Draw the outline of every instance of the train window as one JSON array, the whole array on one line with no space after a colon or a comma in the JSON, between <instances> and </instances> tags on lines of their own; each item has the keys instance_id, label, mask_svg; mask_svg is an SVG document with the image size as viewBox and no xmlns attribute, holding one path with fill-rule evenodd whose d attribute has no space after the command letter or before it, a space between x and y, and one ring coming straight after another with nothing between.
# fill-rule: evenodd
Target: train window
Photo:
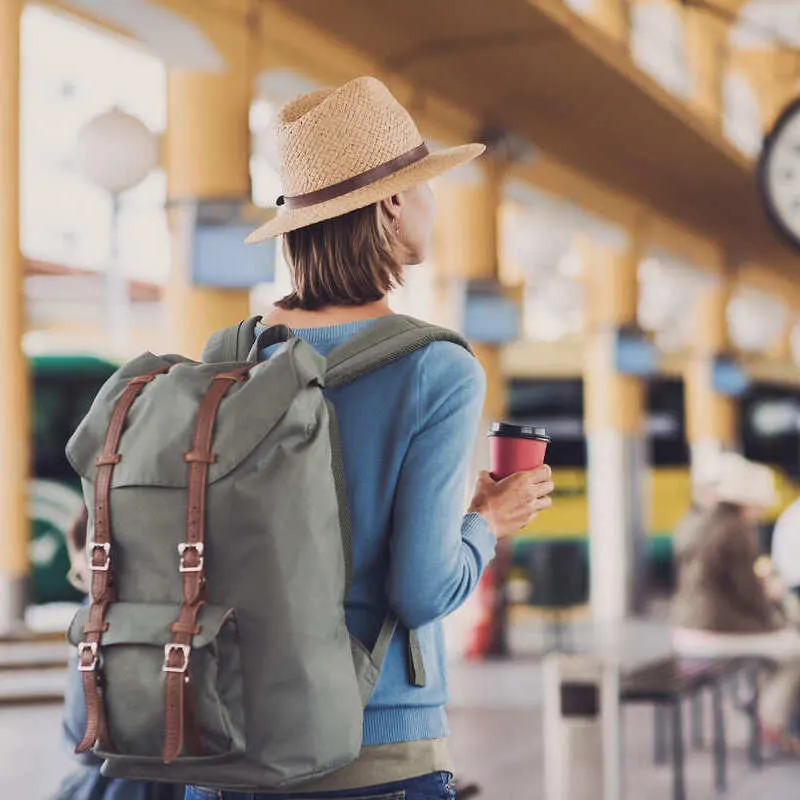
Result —
<instances>
[{"instance_id":1,"label":"train window","mask_svg":"<svg viewBox=\"0 0 800 800\"><path fill-rule=\"evenodd\" d=\"M689 449L686 439L684 404L684 390L682 381L670 379L657 379L648 383L647 392L647 401L648 413L646 426L650 460L657 467L684 466L689 463Z\"/></svg>"},{"instance_id":2,"label":"train window","mask_svg":"<svg viewBox=\"0 0 800 800\"><path fill-rule=\"evenodd\" d=\"M547 462L554 467L585 468L587 463L583 421L583 385L580 379L539 380L516 379L509 381L508 390L509 418L514 422L545 427L552 438L552 444L548 447Z\"/></svg>"},{"instance_id":3,"label":"train window","mask_svg":"<svg viewBox=\"0 0 800 800\"><path fill-rule=\"evenodd\" d=\"M792 477L800 476L800 397L797 392L784 386L757 384L743 398L740 415L743 449L746 457L779 467Z\"/></svg>"},{"instance_id":4,"label":"train window","mask_svg":"<svg viewBox=\"0 0 800 800\"><path fill-rule=\"evenodd\" d=\"M583 380L514 379L509 382L509 413L512 421L545 427L554 439L548 450L548 461L554 466L586 468L586 449L583 419ZM689 449L686 440L683 385L681 381L660 379L648 384L646 431L651 462L657 466L686 466L689 461Z\"/></svg>"},{"instance_id":5,"label":"train window","mask_svg":"<svg viewBox=\"0 0 800 800\"><path fill-rule=\"evenodd\" d=\"M99 376L86 374L48 373L35 375L33 385L34 390L33 427L34 449L34 472L38 477L59 480L70 480L76 477L66 457L64 450L68 440L88 410L94 397L108 375Z\"/></svg>"}]
</instances>

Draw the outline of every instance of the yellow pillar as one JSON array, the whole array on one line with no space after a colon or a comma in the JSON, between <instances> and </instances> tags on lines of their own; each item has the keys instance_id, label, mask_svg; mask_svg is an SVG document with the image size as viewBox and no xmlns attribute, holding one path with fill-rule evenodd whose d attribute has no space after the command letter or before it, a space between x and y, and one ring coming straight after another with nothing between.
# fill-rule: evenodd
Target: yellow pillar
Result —
<instances>
[{"instance_id":1,"label":"yellow pillar","mask_svg":"<svg viewBox=\"0 0 800 800\"><path fill-rule=\"evenodd\" d=\"M617 43L627 45L629 37L630 28L628 6L627 0L595 0L587 17L599 28Z\"/></svg>"},{"instance_id":2,"label":"yellow pillar","mask_svg":"<svg viewBox=\"0 0 800 800\"><path fill-rule=\"evenodd\" d=\"M643 497L646 468L644 425L645 384L642 379L617 372L615 343L618 329L636 324L638 300L638 269L640 258L638 242L634 240L618 251L611 251L583 240L580 245L585 251L587 301L586 357L584 379L584 408L587 443L590 564L590 606L595 623L612 628L629 614L640 610L644 523Z\"/></svg>"},{"instance_id":3,"label":"yellow pillar","mask_svg":"<svg viewBox=\"0 0 800 800\"><path fill-rule=\"evenodd\" d=\"M502 166L488 154L479 161L461 168L437 183L437 222L434 260L439 280L440 302L450 306L463 304L463 291L468 281L496 281L499 275L498 230L502 177ZM483 594L485 607L473 635L479 638L486 636L485 655L503 656L508 653L506 600L504 593L499 591L508 578L513 552L510 539L498 543L496 557L483 577L484 585L497 587L499 600L493 603L484 599L492 593ZM501 368L500 347L473 342L473 349L486 374L486 396L474 463L476 469L489 469L488 448L483 434L488 428L490 421L502 420L507 412L506 381Z\"/></svg>"},{"instance_id":4,"label":"yellow pillar","mask_svg":"<svg viewBox=\"0 0 800 800\"><path fill-rule=\"evenodd\" d=\"M454 177L442 179L437 189L436 269L444 291L456 291L463 287L463 281L498 280L498 220L500 204L501 167L485 155L482 161L461 169ZM484 415L486 419L498 420L504 416L506 408L506 388L500 365L500 350L497 346L474 344L474 350L486 373L487 391Z\"/></svg>"},{"instance_id":5,"label":"yellow pillar","mask_svg":"<svg viewBox=\"0 0 800 800\"><path fill-rule=\"evenodd\" d=\"M721 127L723 114L722 91L724 77L728 62L727 56L728 50L727 42L730 23L724 16L714 13L704 6L684 5L684 21L686 56L693 76L693 85L689 101L693 108L714 127Z\"/></svg>"},{"instance_id":6,"label":"yellow pillar","mask_svg":"<svg viewBox=\"0 0 800 800\"><path fill-rule=\"evenodd\" d=\"M695 302L694 325L691 338L691 350L684 377L687 435L691 450L693 470L708 457L719 451L735 448L737 442L736 404L734 399L715 393L712 380L712 370L715 357L729 350L729 340L727 320L727 308L731 291L730 278L722 274L701 288Z\"/></svg>"},{"instance_id":7,"label":"yellow pillar","mask_svg":"<svg viewBox=\"0 0 800 800\"><path fill-rule=\"evenodd\" d=\"M766 355L770 360L786 364L794 364L794 359L793 348L792 344L793 334L798 321L794 310L792 310L784 328L772 343Z\"/></svg>"},{"instance_id":8,"label":"yellow pillar","mask_svg":"<svg viewBox=\"0 0 800 800\"><path fill-rule=\"evenodd\" d=\"M760 101L762 127L766 133L771 129L778 116L787 104L797 96L797 82L800 77L800 55L795 51L780 47L770 47L761 49L749 49L732 51L730 59L730 68L739 70L749 79Z\"/></svg>"},{"instance_id":9,"label":"yellow pillar","mask_svg":"<svg viewBox=\"0 0 800 800\"><path fill-rule=\"evenodd\" d=\"M190 357L198 357L210 333L247 317L249 313L249 291L228 290L191 285L190 254L187 231L192 216L186 202L207 199L241 199L250 197L249 161L250 155L249 110L251 96L249 74L243 59L241 64L230 64L227 72L218 75L172 71L168 77L168 123L166 139L166 160L173 245L172 275L164 296L171 330L170 343L174 350Z\"/></svg>"},{"instance_id":10,"label":"yellow pillar","mask_svg":"<svg viewBox=\"0 0 800 800\"><path fill-rule=\"evenodd\" d=\"M22 621L24 608L24 588L28 565L28 525L26 496L30 457L29 409L31 401L26 360L22 351L22 338L24 331L23 266L19 244L20 23L22 0L3 0L0 4L0 208L0 362L3 366L0 385L0 460L3 465L0 483L0 508L2 512L2 532L0 536L0 632L8 632Z\"/></svg>"}]
</instances>

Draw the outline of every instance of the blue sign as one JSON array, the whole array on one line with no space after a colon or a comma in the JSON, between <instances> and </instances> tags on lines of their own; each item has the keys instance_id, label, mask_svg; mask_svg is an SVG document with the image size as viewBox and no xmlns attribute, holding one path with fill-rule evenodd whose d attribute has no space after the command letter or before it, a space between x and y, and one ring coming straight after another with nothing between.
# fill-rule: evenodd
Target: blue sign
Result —
<instances>
[{"instance_id":1,"label":"blue sign","mask_svg":"<svg viewBox=\"0 0 800 800\"><path fill-rule=\"evenodd\" d=\"M659 354L657 348L647 335L638 329L634 328L622 328L617 331L615 343L615 364L617 372L621 374L642 377L649 377L654 375L658 372L659 364Z\"/></svg>"},{"instance_id":2,"label":"blue sign","mask_svg":"<svg viewBox=\"0 0 800 800\"><path fill-rule=\"evenodd\" d=\"M192 282L197 285L236 289L248 289L257 284L274 281L276 253L276 243L271 240L258 245L245 245L244 240L258 225L262 220L252 214L252 207L249 202L235 201L202 201L197 206L191 245L192 250L191 269Z\"/></svg>"},{"instance_id":3,"label":"blue sign","mask_svg":"<svg viewBox=\"0 0 800 800\"><path fill-rule=\"evenodd\" d=\"M497 345L517 341L520 331L520 310L517 304L508 299L501 291L484 291L467 288L465 300L463 327L466 338L476 343Z\"/></svg>"},{"instance_id":4,"label":"blue sign","mask_svg":"<svg viewBox=\"0 0 800 800\"><path fill-rule=\"evenodd\" d=\"M720 356L714 359L712 367L712 385L715 392L719 394L731 397L738 397L745 393L750 383L750 378L742 367L731 357Z\"/></svg>"}]
</instances>

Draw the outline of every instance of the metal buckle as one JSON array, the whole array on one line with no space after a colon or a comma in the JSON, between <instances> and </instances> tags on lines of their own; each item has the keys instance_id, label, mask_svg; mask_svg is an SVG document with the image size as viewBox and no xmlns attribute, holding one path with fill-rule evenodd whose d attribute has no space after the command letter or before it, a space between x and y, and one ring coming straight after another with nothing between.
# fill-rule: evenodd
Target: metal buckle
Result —
<instances>
[{"instance_id":1,"label":"metal buckle","mask_svg":"<svg viewBox=\"0 0 800 800\"><path fill-rule=\"evenodd\" d=\"M169 673L185 673L189 665L189 655L191 650L191 646L175 643L165 645L164 650L165 654L164 658L163 671ZM181 666L174 667L169 665L169 659L171 654L176 651L181 653L183 658Z\"/></svg>"},{"instance_id":2,"label":"metal buckle","mask_svg":"<svg viewBox=\"0 0 800 800\"><path fill-rule=\"evenodd\" d=\"M201 572L204 567L204 542L193 543L185 542L178 544L178 549L180 560L179 571L183 573ZM186 565L184 559L187 550L193 550L197 553L198 559L197 565L191 566Z\"/></svg>"},{"instance_id":3,"label":"metal buckle","mask_svg":"<svg viewBox=\"0 0 800 800\"><path fill-rule=\"evenodd\" d=\"M98 571L105 572L109 570L111 561L110 554L110 543L108 542L102 543L92 542L87 545L87 553L89 565L89 569L94 572ZM102 550L105 556L103 564L95 564L93 561L94 552L99 549Z\"/></svg>"},{"instance_id":4,"label":"metal buckle","mask_svg":"<svg viewBox=\"0 0 800 800\"><path fill-rule=\"evenodd\" d=\"M82 672L92 672L96 670L98 659L98 643L94 642L87 642L83 641L78 644L78 670ZM87 664L82 663L83 657L87 652L90 653L92 658L91 663Z\"/></svg>"}]
</instances>

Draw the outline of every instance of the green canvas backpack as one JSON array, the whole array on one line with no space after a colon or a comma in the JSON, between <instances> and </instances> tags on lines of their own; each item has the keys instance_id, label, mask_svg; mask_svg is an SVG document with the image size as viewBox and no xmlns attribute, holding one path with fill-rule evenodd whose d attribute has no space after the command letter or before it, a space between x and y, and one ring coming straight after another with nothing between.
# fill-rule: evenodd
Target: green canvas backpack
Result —
<instances>
[{"instance_id":1,"label":"green canvas backpack","mask_svg":"<svg viewBox=\"0 0 800 800\"><path fill-rule=\"evenodd\" d=\"M67 457L82 479L89 520L90 604L78 612L67 635L77 649L88 720L79 751L91 748L106 760L104 772L112 776L256 791L286 787L331 773L357 758L361 745L363 715L398 620L389 614L371 651L347 632L344 609L351 568L350 524L333 408L322 389L348 383L439 339L469 346L458 334L398 315L379 319L324 358L283 326L266 329L256 338L258 317L217 333L208 341L201 364L179 356L145 354L125 364L107 381L67 446ZM424 686L424 668L416 634L409 632L409 680ZM257 362L258 353L269 344L280 344L268 360Z\"/></svg>"}]
</instances>

